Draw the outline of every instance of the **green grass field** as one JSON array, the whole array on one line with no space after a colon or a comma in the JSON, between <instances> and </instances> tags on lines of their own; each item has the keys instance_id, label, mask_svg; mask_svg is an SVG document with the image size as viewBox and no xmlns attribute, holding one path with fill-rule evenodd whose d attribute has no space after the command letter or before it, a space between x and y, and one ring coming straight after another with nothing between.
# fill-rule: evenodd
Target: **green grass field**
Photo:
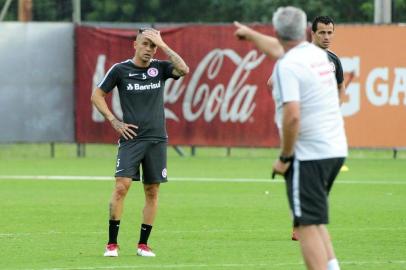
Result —
<instances>
[{"instance_id":1,"label":"green grass field","mask_svg":"<svg viewBox=\"0 0 406 270\"><path fill-rule=\"evenodd\" d=\"M119 258L106 258L102 256L107 239L108 205L113 185L112 173L114 168L116 150L114 146L86 145L86 157L77 159L75 146L57 144L55 158L49 158L49 145L0 145L0 188L1 210L0 236L2 247L0 254L0 269L64 270L119 269L256 269L305 270L297 242L290 241L291 224L284 184L280 177L276 182L269 180L271 165L278 153L271 149L231 149L231 156L227 156L224 148L197 148L196 156L191 157L189 148L184 148L186 156L180 157L169 148L168 169L170 182L161 186L159 212L149 243L157 254L157 258L142 258L135 255L143 202L143 195L140 183L134 183L127 198L119 236L120 254ZM352 150L346 163L350 170L340 174L333 189L330 200L331 223L329 227L335 248L343 270L385 270L406 269L406 155L404 151L399 152L397 160L393 159L390 150ZM72 180L74 176L83 176L83 180Z\"/></svg>"}]
</instances>

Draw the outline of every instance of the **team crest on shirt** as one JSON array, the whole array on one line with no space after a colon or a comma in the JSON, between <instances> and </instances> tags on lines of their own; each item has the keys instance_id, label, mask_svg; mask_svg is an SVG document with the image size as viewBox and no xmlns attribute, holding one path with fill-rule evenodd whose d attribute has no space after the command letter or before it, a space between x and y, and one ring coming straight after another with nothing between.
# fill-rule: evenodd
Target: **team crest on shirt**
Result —
<instances>
[{"instance_id":1,"label":"team crest on shirt","mask_svg":"<svg viewBox=\"0 0 406 270\"><path fill-rule=\"evenodd\" d=\"M150 68L147 70L147 74L151 77L156 77L158 74L158 69L156 68Z\"/></svg>"},{"instance_id":2,"label":"team crest on shirt","mask_svg":"<svg viewBox=\"0 0 406 270\"><path fill-rule=\"evenodd\" d=\"M165 167L162 171L162 177L166 178L167 176L167 170Z\"/></svg>"}]
</instances>

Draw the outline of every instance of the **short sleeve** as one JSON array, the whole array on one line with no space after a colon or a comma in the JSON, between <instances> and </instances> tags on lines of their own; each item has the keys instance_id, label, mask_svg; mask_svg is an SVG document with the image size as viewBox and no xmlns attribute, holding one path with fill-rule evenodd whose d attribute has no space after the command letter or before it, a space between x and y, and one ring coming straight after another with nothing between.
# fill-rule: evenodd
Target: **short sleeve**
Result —
<instances>
[{"instance_id":1,"label":"short sleeve","mask_svg":"<svg viewBox=\"0 0 406 270\"><path fill-rule=\"evenodd\" d=\"M161 64L164 76L164 79L172 78L176 80L179 79L179 76L177 76L173 75L173 71L174 67L172 63L169 61L161 61L160 64Z\"/></svg>"},{"instance_id":2,"label":"short sleeve","mask_svg":"<svg viewBox=\"0 0 406 270\"><path fill-rule=\"evenodd\" d=\"M335 63L336 67L335 66L336 78L337 84L339 84L343 83L344 79L343 70L341 62L337 56Z\"/></svg>"},{"instance_id":3,"label":"short sleeve","mask_svg":"<svg viewBox=\"0 0 406 270\"><path fill-rule=\"evenodd\" d=\"M277 89L280 91L279 95L282 103L293 101L300 101L299 80L297 76L297 72L295 71L293 66L280 63L276 68L276 82L278 85Z\"/></svg>"},{"instance_id":4,"label":"short sleeve","mask_svg":"<svg viewBox=\"0 0 406 270\"><path fill-rule=\"evenodd\" d=\"M117 85L118 75L118 70L117 64L111 67L105 75L103 79L97 86L105 92L107 93L113 90L116 85Z\"/></svg>"}]
</instances>

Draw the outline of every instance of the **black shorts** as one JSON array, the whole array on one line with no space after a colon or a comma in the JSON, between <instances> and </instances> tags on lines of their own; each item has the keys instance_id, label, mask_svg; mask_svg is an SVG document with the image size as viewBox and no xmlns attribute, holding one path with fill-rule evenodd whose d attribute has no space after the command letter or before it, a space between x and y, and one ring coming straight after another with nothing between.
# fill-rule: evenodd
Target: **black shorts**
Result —
<instances>
[{"instance_id":1,"label":"black shorts","mask_svg":"<svg viewBox=\"0 0 406 270\"><path fill-rule=\"evenodd\" d=\"M294 160L285 175L287 193L290 207L293 215L294 226L305 225L309 225L328 224L329 220L328 213L328 195L332 187L333 183L341 168L344 162L345 158L332 158L330 159L304 161Z\"/></svg>"},{"instance_id":2,"label":"black shorts","mask_svg":"<svg viewBox=\"0 0 406 270\"><path fill-rule=\"evenodd\" d=\"M167 141L149 141L130 140L126 141L119 141L116 166L115 177L128 177L133 179L133 181L140 181L140 164L142 167L142 177L143 183L150 184L167 182Z\"/></svg>"}]
</instances>

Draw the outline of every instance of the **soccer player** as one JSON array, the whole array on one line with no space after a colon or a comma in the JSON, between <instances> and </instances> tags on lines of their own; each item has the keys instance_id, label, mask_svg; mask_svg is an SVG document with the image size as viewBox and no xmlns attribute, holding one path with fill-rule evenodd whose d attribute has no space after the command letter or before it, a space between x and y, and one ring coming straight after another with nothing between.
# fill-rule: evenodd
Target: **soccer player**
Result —
<instances>
[{"instance_id":1,"label":"soccer player","mask_svg":"<svg viewBox=\"0 0 406 270\"><path fill-rule=\"evenodd\" d=\"M312 43L326 51L336 78L339 97L341 102L342 97L344 94L345 88L342 65L340 60L334 53L329 50L334 34L334 23L333 19L327 16L317 16L312 23ZM234 34L240 39L251 41L255 44L257 48L268 56L273 60L277 60L284 54L284 50L277 38L265 35L253 29L238 22L233 22L237 29ZM299 237L297 232L293 227L291 239L297 241ZM272 81L271 78L268 82L269 87L272 88ZM348 170L347 166L343 165L342 170Z\"/></svg>"},{"instance_id":2,"label":"soccer player","mask_svg":"<svg viewBox=\"0 0 406 270\"><path fill-rule=\"evenodd\" d=\"M333 19L327 16L317 16L312 23L312 43L328 52L327 53L333 69L336 75L337 82L340 99L341 99L345 89L342 65L336 54L329 50L334 34L334 23ZM239 39L251 41L255 44L257 48L273 60L279 59L284 53L284 49L276 38L263 34L249 27L238 22L234 22L234 24L237 28L235 34Z\"/></svg>"},{"instance_id":3,"label":"soccer player","mask_svg":"<svg viewBox=\"0 0 406 270\"><path fill-rule=\"evenodd\" d=\"M341 62L335 53L329 50L334 34L334 23L333 19L327 16L318 16L313 20L312 25L312 40L313 44L323 49L327 52L330 63L332 63L332 67L334 70L338 88L340 100L341 100L345 90L343 71Z\"/></svg>"},{"instance_id":4,"label":"soccer player","mask_svg":"<svg viewBox=\"0 0 406 270\"><path fill-rule=\"evenodd\" d=\"M140 180L140 166L142 166L142 179L145 196L145 203L137 251L137 255L142 256L154 257L155 255L147 244L148 239L152 229L158 206L158 195L160 183L167 182L166 154L167 140L165 121L163 95L165 81L169 78L177 79L187 74L189 69L184 60L163 41L159 31L152 29L140 29L133 44L135 51L134 57L123 62L114 64L109 70L92 94L91 101L110 123L113 128L121 135L119 140L115 176L116 180L109 206L109 239L103 256L110 257L118 256L118 247L117 239L124 200L132 182ZM123 121L117 119L108 107L104 97L116 87L118 88L123 115ZM169 61L158 60L153 58L158 48L167 54Z\"/></svg>"},{"instance_id":5,"label":"soccer player","mask_svg":"<svg viewBox=\"0 0 406 270\"><path fill-rule=\"evenodd\" d=\"M318 270L336 270L340 269L326 225L329 221L328 200L328 195L347 155L347 143L344 128L343 118L340 109L336 78L326 53L318 47L305 41L306 25L306 14L300 9L293 7L284 7L278 9L274 14L272 21L276 32L276 36L284 50L284 56L277 61L272 77L273 85L273 95L276 111L275 118L281 138L280 155L273 165L273 172L284 176L286 184L289 204L293 215L294 224L300 235L299 239L302 253L307 269Z\"/></svg>"}]
</instances>

